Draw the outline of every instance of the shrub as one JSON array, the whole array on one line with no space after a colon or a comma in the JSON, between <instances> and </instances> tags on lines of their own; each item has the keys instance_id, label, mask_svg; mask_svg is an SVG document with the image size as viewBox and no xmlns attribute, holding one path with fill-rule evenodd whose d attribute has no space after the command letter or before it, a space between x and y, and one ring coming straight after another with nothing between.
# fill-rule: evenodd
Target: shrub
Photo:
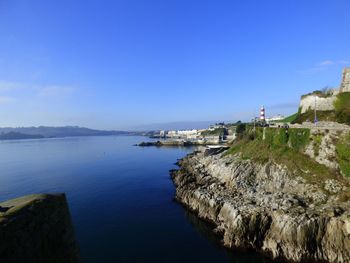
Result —
<instances>
[{"instance_id":1,"label":"shrub","mask_svg":"<svg viewBox=\"0 0 350 263\"><path fill-rule=\"evenodd\" d=\"M317 134L313 136L313 145L314 155L317 156L319 155L319 152L322 141L322 136L321 134Z\"/></svg>"},{"instance_id":2,"label":"shrub","mask_svg":"<svg viewBox=\"0 0 350 263\"><path fill-rule=\"evenodd\" d=\"M289 129L289 133L290 143L291 147L296 150L299 150L305 147L308 143L310 139L310 130L308 129Z\"/></svg>"},{"instance_id":3,"label":"shrub","mask_svg":"<svg viewBox=\"0 0 350 263\"><path fill-rule=\"evenodd\" d=\"M274 139L273 144L278 146L287 145L288 143L289 137L289 133L288 129L278 129Z\"/></svg>"},{"instance_id":4,"label":"shrub","mask_svg":"<svg viewBox=\"0 0 350 263\"><path fill-rule=\"evenodd\" d=\"M350 150L349 152L350 144L350 135L348 134L340 140L338 142L336 145L336 152L339 165L342 172L345 176L350 176Z\"/></svg>"},{"instance_id":5,"label":"shrub","mask_svg":"<svg viewBox=\"0 0 350 263\"><path fill-rule=\"evenodd\" d=\"M337 121L336 114L335 116L335 111L317 111L317 117L318 121ZM314 110L307 110L307 111L301 114L297 115L295 119L292 123L301 123L307 121L311 121L311 123L314 119Z\"/></svg>"},{"instance_id":6,"label":"shrub","mask_svg":"<svg viewBox=\"0 0 350 263\"><path fill-rule=\"evenodd\" d=\"M350 124L350 92L345 92L337 95L337 98L334 103L336 117L337 117L338 122Z\"/></svg>"},{"instance_id":7,"label":"shrub","mask_svg":"<svg viewBox=\"0 0 350 263\"><path fill-rule=\"evenodd\" d=\"M236 134L241 134L245 132L246 128L246 124L240 123L239 125L238 123L236 130Z\"/></svg>"}]
</instances>

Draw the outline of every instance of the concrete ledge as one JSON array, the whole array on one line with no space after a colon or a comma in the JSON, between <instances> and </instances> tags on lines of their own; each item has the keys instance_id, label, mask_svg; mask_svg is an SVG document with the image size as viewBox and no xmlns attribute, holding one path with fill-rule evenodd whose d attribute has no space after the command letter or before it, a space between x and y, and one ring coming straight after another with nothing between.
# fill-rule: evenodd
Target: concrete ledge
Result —
<instances>
[{"instance_id":1,"label":"concrete ledge","mask_svg":"<svg viewBox=\"0 0 350 263\"><path fill-rule=\"evenodd\" d=\"M61 262L80 262L78 254L78 247L75 240L74 233L67 202L64 194L34 194L6 201L0 203L0 262L5 262L9 263L14 262L54 262L52 263Z\"/></svg>"}]
</instances>

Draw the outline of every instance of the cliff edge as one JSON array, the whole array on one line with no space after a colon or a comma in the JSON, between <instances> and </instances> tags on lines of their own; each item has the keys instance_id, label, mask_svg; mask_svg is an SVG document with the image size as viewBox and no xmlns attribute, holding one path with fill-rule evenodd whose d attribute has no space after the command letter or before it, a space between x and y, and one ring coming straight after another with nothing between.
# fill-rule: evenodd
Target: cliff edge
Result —
<instances>
[{"instance_id":1,"label":"cliff edge","mask_svg":"<svg viewBox=\"0 0 350 263\"><path fill-rule=\"evenodd\" d=\"M320 262L350 262L350 220L349 181L334 168L330 168L309 157L304 152L304 148L316 142L309 142L309 133L302 130L289 133L290 138L282 142L278 140L282 136L286 136L286 131L282 129L264 133L263 137L249 138L232 146L230 150L219 152L197 151L187 156L179 162L180 169L170 173L176 187L176 199L195 212L201 218L211 222L216 226L215 232L222 236L223 244L229 248L247 248L262 252L276 259L281 259L296 262L313 261ZM268 143L269 137L273 132L276 136ZM299 143L305 137L305 147ZM289 148L296 142L295 149Z\"/></svg>"},{"instance_id":2,"label":"cliff edge","mask_svg":"<svg viewBox=\"0 0 350 263\"><path fill-rule=\"evenodd\" d=\"M34 262L38 263L45 262L64 262L71 263L80 262L78 254L78 248L74 237L74 233L66 198L64 194L35 194L14 199L0 203L0 262L4 262L8 263L15 262Z\"/></svg>"}]
</instances>

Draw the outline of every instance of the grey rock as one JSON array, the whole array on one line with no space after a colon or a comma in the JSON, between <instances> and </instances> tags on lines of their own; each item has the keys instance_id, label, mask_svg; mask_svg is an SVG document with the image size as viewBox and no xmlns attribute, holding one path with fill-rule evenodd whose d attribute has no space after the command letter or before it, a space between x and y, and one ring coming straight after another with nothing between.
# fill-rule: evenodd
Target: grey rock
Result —
<instances>
[{"instance_id":1,"label":"grey rock","mask_svg":"<svg viewBox=\"0 0 350 263\"><path fill-rule=\"evenodd\" d=\"M215 233L221 233L224 246L231 248L248 248L263 252L274 258L282 258L286 260L297 262L305 261L350 262L350 205L348 201L341 202L332 194L341 192L344 187L342 183L334 179L325 181L323 188L318 185L307 183L303 178L296 176L284 167L272 162L264 163L256 163L250 160L243 160L237 156L225 156L224 154L208 155L200 151L189 155L179 162L180 169L171 173L172 178L176 187L176 199L192 210L196 212L200 218L210 221L216 225Z\"/></svg>"}]
</instances>

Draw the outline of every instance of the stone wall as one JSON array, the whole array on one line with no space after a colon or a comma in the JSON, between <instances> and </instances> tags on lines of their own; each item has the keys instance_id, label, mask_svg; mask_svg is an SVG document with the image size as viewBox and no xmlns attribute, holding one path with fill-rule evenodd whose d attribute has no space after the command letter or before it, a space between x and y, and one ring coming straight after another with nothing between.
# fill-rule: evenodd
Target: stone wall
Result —
<instances>
[{"instance_id":1,"label":"stone wall","mask_svg":"<svg viewBox=\"0 0 350 263\"><path fill-rule=\"evenodd\" d=\"M345 68L343 71L342 84L341 82L340 92L350 92L350 68Z\"/></svg>"},{"instance_id":2,"label":"stone wall","mask_svg":"<svg viewBox=\"0 0 350 263\"><path fill-rule=\"evenodd\" d=\"M65 196L64 194L40 194L38 195L31 195L15 199L0 203L0 262L10 263L15 262L37 263L46 262L54 263L63 262L71 263L80 262L78 254L78 248L75 239L69 211Z\"/></svg>"},{"instance_id":3,"label":"stone wall","mask_svg":"<svg viewBox=\"0 0 350 263\"><path fill-rule=\"evenodd\" d=\"M350 131L350 126L348 125L335 122L327 121L320 121L316 123L316 125L312 122L304 122L301 124L289 124L290 128L306 128L314 130L318 130L322 131L327 129L328 130L329 130Z\"/></svg>"},{"instance_id":4,"label":"stone wall","mask_svg":"<svg viewBox=\"0 0 350 263\"><path fill-rule=\"evenodd\" d=\"M334 106L333 104L336 98L336 96L332 96L324 98L325 97L320 97L314 94L310 94L312 95L303 96L301 99L300 103L301 113L304 113L309 110L314 110L315 106L315 97L316 99L316 110L321 111L323 111L334 110Z\"/></svg>"},{"instance_id":5,"label":"stone wall","mask_svg":"<svg viewBox=\"0 0 350 263\"><path fill-rule=\"evenodd\" d=\"M339 89L334 89L332 94L334 94L332 96L328 97L322 97L316 94L313 94L302 96L300 103L301 113L305 113L308 110L314 110L315 106L315 96L316 98L316 109L320 111L323 111L334 110L334 106L333 104L335 100L338 93L346 92L350 92L350 68L344 68L343 73L341 85Z\"/></svg>"}]
</instances>

